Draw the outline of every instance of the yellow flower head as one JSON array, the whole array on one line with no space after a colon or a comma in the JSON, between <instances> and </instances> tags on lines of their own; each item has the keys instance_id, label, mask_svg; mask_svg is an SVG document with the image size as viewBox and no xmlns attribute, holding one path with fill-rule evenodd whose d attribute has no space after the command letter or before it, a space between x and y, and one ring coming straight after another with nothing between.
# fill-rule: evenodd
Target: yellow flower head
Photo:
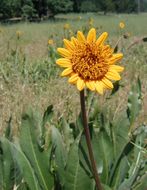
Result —
<instances>
[{"instance_id":1,"label":"yellow flower head","mask_svg":"<svg viewBox=\"0 0 147 190\"><path fill-rule=\"evenodd\" d=\"M120 22L119 25L119 26L122 30L125 26L125 23L124 22Z\"/></svg>"},{"instance_id":2,"label":"yellow flower head","mask_svg":"<svg viewBox=\"0 0 147 190\"><path fill-rule=\"evenodd\" d=\"M16 30L16 34L17 38L20 38L22 35L22 31L18 30L17 32Z\"/></svg>"},{"instance_id":3,"label":"yellow flower head","mask_svg":"<svg viewBox=\"0 0 147 190\"><path fill-rule=\"evenodd\" d=\"M67 22L64 26L64 30L66 30L70 28L70 26Z\"/></svg>"},{"instance_id":4,"label":"yellow flower head","mask_svg":"<svg viewBox=\"0 0 147 190\"><path fill-rule=\"evenodd\" d=\"M102 33L100 37L96 40L96 31L93 27L89 32L86 38L81 31L77 31L77 37L71 37L71 40L64 39L65 48L58 48L57 50L59 53L63 58L59 58L56 62L59 66L63 67L66 69L62 72L61 76L64 76L69 77L69 83L74 84L76 85L79 91L83 90L85 86L86 87L93 91L97 91L98 93L103 94L104 89L112 89L113 85L111 81L109 80L120 80L121 78L119 74L119 72L123 71L124 68L114 64L117 62L122 59L123 55L122 53L113 54L113 50L109 45L105 45L104 42L109 34L106 32Z\"/></svg>"},{"instance_id":5,"label":"yellow flower head","mask_svg":"<svg viewBox=\"0 0 147 190\"><path fill-rule=\"evenodd\" d=\"M80 20L83 18L80 16L78 16L77 19Z\"/></svg>"},{"instance_id":6,"label":"yellow flower head","mask_svg":"<svg viewBox=\"0 0 147 190\"><path fill-rule=\"evenodd\" d=\"M48 41L48 45L53 45L54 43L53 39L49 39Z\"/></svg>"}]
</instances>

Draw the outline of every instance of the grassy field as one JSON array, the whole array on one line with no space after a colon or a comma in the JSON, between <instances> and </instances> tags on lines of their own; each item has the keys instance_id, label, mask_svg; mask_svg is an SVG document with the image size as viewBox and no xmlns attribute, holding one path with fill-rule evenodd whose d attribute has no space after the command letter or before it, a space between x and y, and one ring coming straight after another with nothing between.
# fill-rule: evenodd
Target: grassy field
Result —
<instances>
[{"instance_id":1,"label":"grassy field","mask_svg":"<svg viewBox=\"0 0 147 190\"><path fill-rule=\"evenodd\" d=\"M125 34L127 37L126 39L122 37L118 45L118 50L124 53L124 58L121 64L126 68L122 75L121 88L113 97L109 98L110 92L106 92L104 96L97 96L102 107L108 106L110 112L113 112L115 118L126 106L126 102L128 98L128 93L133 83L135 84L139 75L142 85L142 97L143 101L142 110L137 122L142 123L147 121L147 113L144 111L147 110L147 104L146 100L147 96L147 43L139 40L142 36L147 36L147 30L146 26L147 14L133 15L107 15L105 16L97 14L88 13L86 14L77 14L57 15L55 20L38 23L24 23L0 25L0 134L2 133L10 117L12 116L12 122L14 125L14 132L20 124L21 113L30 106L39 109L43 112L49 104L53 104L56 115L55 119L65 115L70 120L74 120L79 111L79 96L75 87L68 84L66 79L59 77L60 69L56 67L55 62L56 56L56 47L62 46L62 39L67 38L75 34L77 30L82 30L86 33L90 27L96 27L98 35L105 31L109 32L109 37L108 41L113 48L120 37ZM125 24L125 29L119 29L119 24L122 20ZM49 45L48 42L49 39L53 39L54 43ZM139 41L139 42L131 46L135 41Z\"/></svg>"}]
</instances>

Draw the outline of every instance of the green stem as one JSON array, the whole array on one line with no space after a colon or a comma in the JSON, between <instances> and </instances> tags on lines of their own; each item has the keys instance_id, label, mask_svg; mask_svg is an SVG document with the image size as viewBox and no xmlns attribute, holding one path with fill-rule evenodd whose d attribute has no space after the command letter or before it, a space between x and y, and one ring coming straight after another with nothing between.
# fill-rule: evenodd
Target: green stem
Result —
<instances>
[{"instance_id":1,"label":"green stem","mask_svg":"<svg viewBox=\"0 0 147 190\"><path fill-rule=\"evenodd\" d=\"M87 117L85 103L85 99L84 90L80 91L80 96L81 110L83 122L84 131L86 139L87 146L88 148L89 156L91 163L92 170L96 185L97 190L103 190L101 184L98 173L97 174L96 162L95 162L93 153L92 148L90 135L87 119Z\"/></svg>"}]
</instances>

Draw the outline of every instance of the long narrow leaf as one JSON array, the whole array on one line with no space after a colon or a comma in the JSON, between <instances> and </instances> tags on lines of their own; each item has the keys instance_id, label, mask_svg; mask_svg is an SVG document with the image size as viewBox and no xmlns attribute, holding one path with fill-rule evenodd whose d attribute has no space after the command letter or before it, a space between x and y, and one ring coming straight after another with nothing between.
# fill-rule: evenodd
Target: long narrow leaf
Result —
<instances>
[{"instance_id":1,"label":"long narrow leaf","mask_svg":"<svg viewBox=\"0 0 147 190\"><path fill-rule=\"evenodd\" d=\"M30 161L31 164L38 179L40 185L44 190L48 190L52 189L53 185L53 178L49 170L50 170L49 161L50 155L50 151L51 147L50 147L46 150L40 150L38 142L39 135L38 134L39 130L37 130L37 125L39 122L39 121L37 122L33 116L34 115L29 114L28 116L27 114L23 117L22 124L20 134L20 145L22 149L22 150L26 156Z\"/></svg>"},{"instance_id":2,"label":"long narrow leaf","mask_svg":"<svg viewBox=\"0 0 147 190\"><path fill-rule=\"evenodd\" d=\"M21 151L19 147L18 147L14 144L9 141L5 138L2 139L3 143L7 144L11 150L12 153L14 158L18 164L21 170L21 171L23 174L24 179L28 185L30 189L36 190L40 190L39 186L37 181L38 181L35 175L32 167L29 161L22 151Z\"/></svg>"},{"instance_id":3,"label":"long narrow leaf","mask_svg":"<svg viewBox=\"0 0 147 190\"><path fill-rule=\"evenodd\" d=\"M79 144L79 137L73 144L70 150L68 158L65 176L66 177L65 190L94 190L94 186L93 181L86 173L80 165L78 150Z\"/></svg>"}]
</instances>

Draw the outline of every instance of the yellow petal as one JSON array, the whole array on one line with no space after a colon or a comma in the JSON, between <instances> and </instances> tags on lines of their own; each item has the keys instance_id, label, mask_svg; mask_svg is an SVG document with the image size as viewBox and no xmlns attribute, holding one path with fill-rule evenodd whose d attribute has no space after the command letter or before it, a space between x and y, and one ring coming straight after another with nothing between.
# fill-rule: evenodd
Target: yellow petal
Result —
<instances>
[{"instance_id":1,"label":"yellow petal","mask_svg":"<svg viewBox=\"0 0 147 190\"><path fill-rule=\"evenodd\" d=\"M114 80L116 80L116 81L121 79L120 75L115 71L111 70L110 71L109 70L105 76L109 79Z\"/></svg>"},{"instance_id":2,"label":"yellow petal","mask_svg":"<svg viewBox=\"0 0 147 190\"><path fill-rule=\"evenodd\" d=\"M76 83L79 77L78 78L78 74L74 74L69 78L68 82L74 84Z\"/></svg>"},{"instance_id":3,"label":"yellow petal","mask_svg":"<svg viewBox=\"0 0 147 190\"><path fill-rule=\"evenodd\" d=\"M87 80L86 85L91 91L94 91L95 89L95 82L93 81L88 81Z\"/></svg>"},{"instance_id":4,"label":"yellow petal","mask_svg":"<svg viewBox=\"0 0 147 190\"><path fill-rule=\"evenodd\" d=\"M79 78L77 81L77 89L80 91L84 89L85 85L84 81L83 80Z\"/></svg>"},{"instance_id":5,"label":"yellow petal","mask_svg":"<svg viewBox=\"0 0 147 190\"><path fill-rule=\"evenodd\" d=\"M102 47L103 51L110 51L111 47L110 49L110 45L105 45Z\"/></svg>"},{"instance_id":6,"label":"yellow petal","mask_svg":"<svg viewBox=\"0 0 147 190\"><path fill-rule=\"evenodd\" d=\"M87 41L91 43L91 42L95 42L96 38L96 31L93 27L88 33L87 37Z\"/></svg>"},{"instance_id":7,"label":"yellow petal","mask_svg":"<svg viewBox=\"0 0 147 190\"><path fill-rule=\"evenodd\" d=\"M71 42L75 45L79 44L78 43L78 40L74 37L71 37Z\"/></svg>"},{"instance_id":8,"label":"yellow petal","mask_svg":"<svg viewBox=\"0 0 147 190\"><path fill-rule=\"evenodd\" d=\"M113 63L118 61L122 59L123 55L122 53L118 53L116 54L112 54L114 55L110 58L109 62L110 60L110 64L114 64Z\"/></svg>"},{"instance_id":9,"label":"yellow petal","mask_svg":"<svg viewBox=\"0 0 147 190\"><path fill-rule=\"evenodd\" d=\"M61 56L66 57L71 57L71 52L68 50L64 48L57 48L57 50Z\"/></svg>"},{"instance_id":10,"label":"yellow petal","mask_svg":"<svg viewBox=\"0 0 147 190\"><path fill-rule=\"evenodd\" d=\"M110 65L110 71L112 69L117 71L118 72L122 72L124 69L125 68L117 65Z\"/></svg>"},{"instance_id":11,"label":"yellow petal","mask_svg":"<svg viewBox=\"0 0 147 190\"><path fill-rule=\"evenodd\" d=\"M77 39L82 42L86 42L84 41L86 40L84 34L80 31L78 31L77 34Z\"/></svg>"},{"instance_id":12,"label":"yellow petal","mask_svg":"<svg viewBox=\"0 0 147 190\"><path fill-rule=\"evenodd\" d=\"M73 72L72 68L70 67L66 69L61 73L61 76L67 76Z\"/></svg>"},{"instance_id":13,"label":"yellow petal","mask_svg":"<svg viewBox=\"0 0 147 190\"><path fill-rule=\"evenodd\" d=\"M65 58L59 58L61 59L57 59L56 64L57 64L62 67L71 67L71 63L69 59Z\"/></svg>"},{"instance_id":14,"label":"yellow petal","mask_svg":"<svg viewBox=\"0 0 147 190\"><path fill-rule=\"evenodd\" d=\"M103 93L103 89L104 89L103 85L101 81L96 81L95 86L97 92L102 95Z\"/></svg>"},{"instance_id":15,"label":"yellow petal","mask_svg":"<svg viewBox=\"0 0 147 190\"><path fill-rule=\"evenodd\" d=\"M72 42L66 39L63 40L65 45L67 49L72 50L73 50L75 46L74 45Z\"/></svg>"},{"instance_id":16,"label":"yellow petal","mask_svg":"<svg viewBox=\"0 0 147 190\"><path fill-rule=\"evenodd\" d=\"M103 85L107 87L105 88L112 89L113 87L113 86L112 82L108 80L108 79L104 77L102 80L102 82L105 84Z\"/></svg>"},{"instance_id":17,"label":"yellow petal","mask_svg":"<svg viewBox=\"0 0 147 190\"><path fill-rule=\"evenodd\" d=\"M97 39L96 43L98 46L102 45L108 36L108 34L109 33L106 32L102 33L100 37Z\"/></svg>"}]
</instances>

